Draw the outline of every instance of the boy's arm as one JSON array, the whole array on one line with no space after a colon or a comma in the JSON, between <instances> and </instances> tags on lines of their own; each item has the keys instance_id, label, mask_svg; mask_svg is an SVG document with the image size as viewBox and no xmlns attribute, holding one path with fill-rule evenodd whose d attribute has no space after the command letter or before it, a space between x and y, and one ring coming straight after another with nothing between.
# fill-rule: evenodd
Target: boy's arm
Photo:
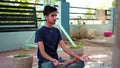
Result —
<instances>
[{"instance_id":1,"label":"boy's arm","mask_svg":"<svg viewBox=\"0 0 120 68\"><path fill-rule=\"evenodd\" d=\"M44 58L52 62L56 62L56 59L55 59L51 57L46 53L44 49L45 49L44 46L43 42L39 42L37 43L41 54Z\"/></svg>"},{"instance_id":2,"label":"boy's arm","mask_svg":"<svg viewBox=\"0 0 120 68\"><path fill-rule=\"evenodd\" d=\"M58 60L51 57L45 52L45 50L43 42L39 42L37 43L41 54L44 58L52 62L53 62L54 65L57 66L61 65L62 63L61 64Z\"/></svg>"},{"instance_id":3,"label":"boy's arm","mask_svg":"<svg viewBox=\"0 0 120 68\"><path fill-rule=\"evenodd\" d=\"M78 59L81 59L79 58L81 57L76 54L66 46L63 40L62 39L59 43L62 49L68 54Z\"/></svg>"},{"instance_id":4,"label":"boy's arm","mask_svg":"<svg viewBox=\"0 0 120 68\"><path fill-rule=\"evenodd\" d=\"M68 54L74 57L73 59L76 58L76 60L81 61L79 60L86 61L90 61L90 58L86 56L80 56L75 53L67 47L66 46L63 40L62 39L59 43L62 49ZM71 61L72 61L72 60L71 59Z\"/></svg>"},{"instance_id":5,"label":"boy's arm","mask_svg":"<svg viewBox=\"0 0 120 68\"><path fill-rule=\"evenodd\" d=\"M64 64L67 65L74 63L78 61L78 59L74 58L71 59L66 61L65 60Z\"/></svg>"}]
</instances>

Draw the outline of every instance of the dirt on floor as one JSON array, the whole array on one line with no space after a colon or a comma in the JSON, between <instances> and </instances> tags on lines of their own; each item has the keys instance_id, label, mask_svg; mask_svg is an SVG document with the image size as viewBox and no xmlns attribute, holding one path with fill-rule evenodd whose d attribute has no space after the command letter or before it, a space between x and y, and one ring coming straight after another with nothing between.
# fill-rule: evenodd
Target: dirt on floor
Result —
<instances>
[{"instance_id":1,"label":"dirt on floor","mask_svg":"<svg viewBox=\"0 0 120 68\"><path fill-rule=\"evenodd\" d=\"M82 40L78 40L74 42L77 43L82 42L84 45L84 55L90 56L95 62L104 62L106 64L111 64L112 62L112 44L98 43L88 42L90 41L87 39ZM14 50L10 51L0 52L0 68L12 68L13 64L12 66L12 60L11 56L19 53L19 50ZM34 56L33 66L37 65L37 60L38 62L36 54L37 52L37 48L29 48L31 49L24 52L29 53ZM59 56L60 56L64 58L68 58L70 56L65 53L66 52L60 51L58 51ZM65 42L66 44L70 44L67 42L69 41Z\"/></svg>"}]
</instances>

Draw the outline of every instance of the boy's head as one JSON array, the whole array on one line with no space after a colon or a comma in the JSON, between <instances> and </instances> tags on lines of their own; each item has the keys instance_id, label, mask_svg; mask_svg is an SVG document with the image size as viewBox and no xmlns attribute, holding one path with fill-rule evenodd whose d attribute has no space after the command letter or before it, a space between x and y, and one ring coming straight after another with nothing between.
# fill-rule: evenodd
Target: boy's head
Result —
<instances>
[{"instance_id":1,"label":"boy's head","mask_svg":"<svg viewBox=\"0 0 120 68\"><path fill-rule=\"evenodd\" d=\"M48 5L47 4L44 8L43 14L45 15L43 16L48 15L53 12L58 10L54 7Z\"/></svg>"},{"instance_id":2,"label":"boy's head","mask_svg":"<svg viewBox=\"0 0 120 68\"><path fill-rule=\"evenodd\" d=\"M44 7L43 15L44 14L46 21L46 23L54 25L52 24L55 24L57 17L57 9L54 7L47 5Z\"/></svg>"}]
</instances>

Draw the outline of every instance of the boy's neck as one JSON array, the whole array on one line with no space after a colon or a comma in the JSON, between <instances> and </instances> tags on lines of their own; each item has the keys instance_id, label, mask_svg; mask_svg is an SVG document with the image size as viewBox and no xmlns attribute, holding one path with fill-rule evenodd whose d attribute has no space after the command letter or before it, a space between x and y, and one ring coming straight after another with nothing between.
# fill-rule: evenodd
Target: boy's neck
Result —
<instances>
[{"instance_id":1,"label":"boy's neck","mask_svg":"<svg viewBox=\"0 0 120 68\"><path fill-rule=\"evenodd\" d=\"M49 23L46 23L46 27L51 28L53 27L53 25Z\"/></svg>"}]
</instances>

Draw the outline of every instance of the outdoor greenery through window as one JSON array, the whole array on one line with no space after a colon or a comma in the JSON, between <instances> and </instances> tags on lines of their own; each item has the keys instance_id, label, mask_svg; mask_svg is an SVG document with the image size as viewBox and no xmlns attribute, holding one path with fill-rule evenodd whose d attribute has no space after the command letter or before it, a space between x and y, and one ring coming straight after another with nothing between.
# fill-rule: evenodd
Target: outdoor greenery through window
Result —
<instances>
[{"instance_id":1,"label":"outdoor greenery through window","mask_svg":"<svg viewBox=\"0 0 120 68\"><path fill-rule=\"evenodd\" d=\"M36 30L37 28L37 24L36 11L36 7L35 9L34 4L31 4L26 2L22 2L8 1L0 1L0 32L7 32L11 31L9 32L14 31L27 31L25 30L29 31Z\"/></svg>"}]
</instances>

